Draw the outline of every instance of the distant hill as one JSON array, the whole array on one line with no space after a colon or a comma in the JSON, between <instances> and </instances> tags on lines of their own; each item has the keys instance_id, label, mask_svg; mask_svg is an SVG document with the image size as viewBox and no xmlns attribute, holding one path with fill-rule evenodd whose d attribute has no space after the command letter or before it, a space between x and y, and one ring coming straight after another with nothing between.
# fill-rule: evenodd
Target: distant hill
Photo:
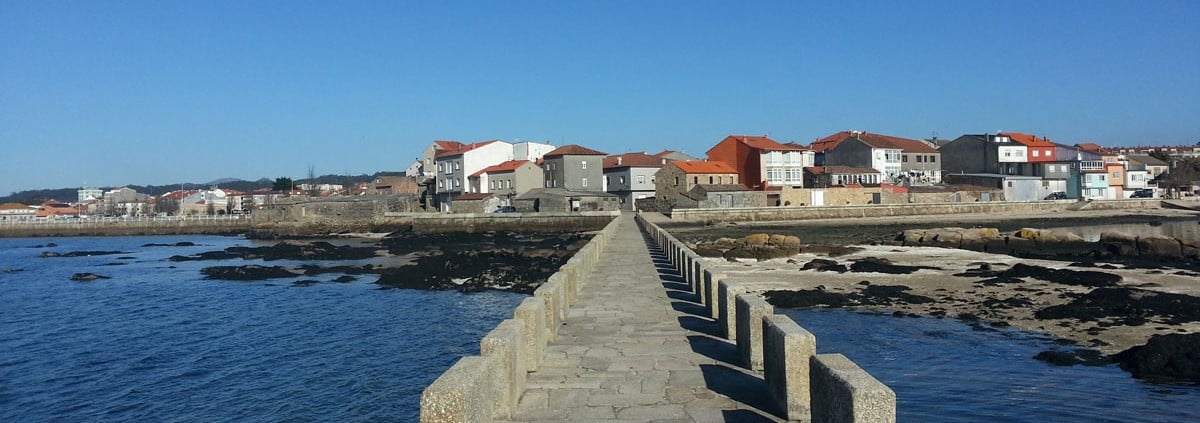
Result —
<instances>
[{"instance_id":1,"label":"distant hill","mask_svg":"<svg viewBox=\"0 0 1200 423\"><path fill-rule=\"evenodd\" d=\"M262 178L255 181L247 181L235 178L222 178L203 184L188 183L153 186L129 185L122 185L142 193L157 196L174 190L185 189L203 189L215 186L221 188L247 192L259 189L271 189L274 179ZM0 203L14 202L33 205L40 204L51 199L64 202L73 202L78 200L78 188L61 188L57 189L42 189L21 191L5 197L0 197ZM324 175L317 177L312 180L304 179L295 181L299 183L336 184L348 187L352 186L357 182L372 182L377 176L401 174L404 172L383 171L369 175L365 174L357 175ZM107 191L116 187L99 187Z\"/></svg>"}]
</instances>

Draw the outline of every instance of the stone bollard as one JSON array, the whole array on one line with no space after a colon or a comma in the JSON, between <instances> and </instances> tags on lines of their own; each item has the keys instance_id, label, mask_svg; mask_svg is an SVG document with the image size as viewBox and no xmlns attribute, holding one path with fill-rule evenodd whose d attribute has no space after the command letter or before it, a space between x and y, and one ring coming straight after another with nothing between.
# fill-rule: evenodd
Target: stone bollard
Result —
<instances>
[{"instance_id":1,"label":"stone bollard","mask_svg":"<svg viewBox=\"0 0 1200 423\"><path fill-rule=\"evenodd\" d=\"M763 338L762 326L763 318L774 313L774 308L761 297L753 294L736 295L735 303L736 311L736 344L742 366L748 369L757 371L763 369Z\"/></svg>"},{"instance_id":2,"label":"stone bollard","mask_svg":"<svg viewBox=\"0 0 1200 423\"><path fill-rule=\"evenodd\" d=\"M703 291L703 278L704 276L703 271L702 258L698 255L692 252L693 262L691 269L693 293L698 297L700 303L703 303L704 294Z\"/></svg>"},{"instance_id":3,"label":"stone bollard","mask_svg":"<svg viewBox=\"0 0 1200 423\"><path fill-rule=\"evenodd\" d=\"M548 337L546 323L545 300L540 297L531 297L523 300L514 311L514 319L523 322L526 328L525 349L526 364L529 371L533 371L539 368L545 352Z\"/></svg>"},{"instance_id":4,"label":"stone bollard","mask_svg":"<svg viewBox=\"0 0 1200 423\"><path fill-rule=\"evenodd\" d=\"M718 283L718 303L717 307L718 315L717 319L722 330L721 335L727 339L732 341L736 340L737 334L736 323L737 317L736 302L736 296L746 292L745 288L733 282L723 280Z\"/></svg>"},{"instance_id":5,"label":"stone bollard","mask_svg":"<svg viewBox=\"0 0 1200 423\"><path fill-rule=\"evenodd\" d=\"M896 419L896 397L893 391L841 354L820 354L813 357L811 363L811 396L812 406L811 413L813 422L895 423Z\"/></svg>"},{"instance_id":6,"label":"stone bollard","mask_svg":"<svg viewBox=\"0 0 1200 423\"><path fill-rule=\"evenodd\" d=\"M710 270L703 271L701 300L708 310L709 317L715 319L719 317L719 313L717 310L717 302L714 296L717 290L717 285L721 279L725 278L724 274L714 272Z\"/></svg>"},{"instance_id":7,"label":"stone bollard","mask_svg":"<svg viewBox=\"0 0 1200 423\"><path fill-rule=\"evenodd\" d=\"M496 395L488 390L492 385L491 381L496 372L495 359L489 359L479 356L467 356L461 358L423 391L420 401L420 423L452 423L491 422L493 417L492 398Z\"/></svg>"},{"instance_id":8,"label":"stone bollard","mask_svg":"<svg viewBox=\"0 0 1200 423\"><path fill-rule=\"evenodd\" d=\"M545 319L545 323L547 330L547 342L552 341L556 336L561 322L558 309L562 305L556 295L557 283L548 282L534 290L533 295L542 299L544 304Z\"/></svg>"},{"instance_id":9,"label":"stone bollard","mask_svg":"<svg viewBox=\"0 0 1200 423\"><path fill-rule=\"evenodd\" d=\"M524 322L508 319L503 321L481 339L480 344L481 357L489 358L494 357L498 366L497 376L492 381L494 387L491 391L495 393L494 417L508 418L525 390L525 385L527 369L523 352L524 348Z\"/></svg>"},{"instance_id":10,"label":"stone bollard","mask_svg":"<svg viewBox=\"0 0 1200 423\"><path fill-rule=\"evenodd\" d=\"M811 405L810 382L810 364L816 350L816 337L785 315L769 315L762 318L763 333L764 379L775 403L787 419L806 421L810 419Z\"/></svg>"}]
</instances>

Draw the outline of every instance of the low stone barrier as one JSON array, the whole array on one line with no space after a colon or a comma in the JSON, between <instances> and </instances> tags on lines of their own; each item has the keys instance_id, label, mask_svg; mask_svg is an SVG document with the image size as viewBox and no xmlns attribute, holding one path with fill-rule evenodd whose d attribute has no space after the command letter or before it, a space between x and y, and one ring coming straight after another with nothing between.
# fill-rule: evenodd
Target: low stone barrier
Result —
<instances>
[{"instance_id":1,"label":"low stone barrier","mask_svg":"<svg viewBox=\"0 0 1200 423\"><path fill-rule=\"evenodd\" d=\"M784 417L790 420L803 420L809 418L811 409L810 364L812 357L816 355L816 340L814 336L785 315L769 315L762 318L763 330L764 378L775 403L780 407Z\"/></svg>"},{"instance_id":2,"label":"low stone barrier","mask_svg":"<svg viewBox=\"0 0 1200 423\"><path fill-rule=\"evenodd\" d=\"M453 422L481 422L508 418L518 403L524 390L527 372L539 369L548 342L552 340L584 283L583 277L597 266L601 253L616 232L617 219L606 226L528 298L522 301L514 311L512 319L505 320L480 340L480 355L463 357L424 390L420 402L420 421L432 423Z\"/></svg>"},{"instance_id":3,"label":"low stone barrier","mask_svg":"<svg viewBox=\"0 0 1200 423\"><path fill-rule=\"evenodd\" d=\"M811 360L811 388L812 408L811 413L813 422L896 422L895 407L896 397L893 391L841 354L818 354Z\"/></svg>"},{"instance_id":4,"label":"low stone barrier","mask_svg":"<svg viewBox=\"0 0 1200 423\"><path fill-rule=\"evenodd\" d=\"M820 422L895 422L896 398L893 391L840 354L816 354L816 338L787 316L774 314L774 308L754 291L754 285L730 280L704 265L704 261L681 242L661 228L638 215L638 223L663 250L673 268L679 269L685 280L706 306L712 318L717 319L722 337L735 342L742 367L761 372L780 416L793 420Z\"/></svg>"}]
</instances>

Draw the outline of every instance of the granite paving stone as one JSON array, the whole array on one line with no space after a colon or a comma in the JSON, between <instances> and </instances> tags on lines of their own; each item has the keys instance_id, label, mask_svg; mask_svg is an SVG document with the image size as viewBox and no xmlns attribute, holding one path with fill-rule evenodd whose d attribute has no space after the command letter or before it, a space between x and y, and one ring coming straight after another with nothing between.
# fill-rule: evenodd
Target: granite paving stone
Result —
<instances>
[{"instance_id":1,"label":"granite paving stone","mask_svg":"<svg viewBox=\"0 0 1200 423\"><path fill-rule=\"evenodd\" d=\"M674 422L783 421L753 405L733 399L760 398L766 394L765 382L755 385L751 378L742 383L711 386L711 374L746 374L748 378L761 377L714 358L712 348L723 348L725 356L733 353L736 344L680 326L682 320L702 322L688 327L711 331L718 326L710 318L687 313L700 308L675 270L664 262L665 256L639 228L631 213L619 216L616 235L605 246L596 269L582 276L583 287L556 336L547 347L541 368L528 374L527 388L509 421L566 422ZM696 338L706 338L704 354L695 350Z\"/></svg>"}]
</instances>

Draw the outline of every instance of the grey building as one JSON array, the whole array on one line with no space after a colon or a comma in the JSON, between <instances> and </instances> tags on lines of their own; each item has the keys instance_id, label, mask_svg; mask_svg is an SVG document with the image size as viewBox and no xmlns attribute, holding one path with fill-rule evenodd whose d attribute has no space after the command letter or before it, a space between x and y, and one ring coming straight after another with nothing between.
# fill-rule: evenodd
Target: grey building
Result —
<instances>
[{"instance_id":1,"label":"grey building","mask_svg":"<svg viewBox=\"0 0 1200 423\"><path fill-rule=\"evenodd\" d=\"M604 187L606 192L616 195L620 198L622 210L636 210L636 200L644 198L653 198L655 194L655 173L666 163L671 160L666 158L653 156L643 153L628 153L619 155L610 156L604 159Z\"/></svg>"},{"instance_id":2,"label":"grey building","mask_svg":"<svg viewBox=\"0 0 1200 423\"><path fill-rule=\"evenodd\" d=\"M1042 199L1042 178L1030 176L977 173L973 174L967 173L964 174L945 174L945 181L950 184L959 185L970 185L991 188L997 188L1003 191L1004 198L1000 199L983 197L980 201L1034 201Z\"/></svg>"},{"instance_id":3,"label":"grey building","mask_svg":"<svg viewBox=\"0 0 1200 423\"><path fill-rule=\"evenodd\" d=\"M603 192L603 159L608 154L576 145L567 145L556 149L544 155L542 165L544 188L559 188L577 192Z\"/></svg>"}]
</instances>

